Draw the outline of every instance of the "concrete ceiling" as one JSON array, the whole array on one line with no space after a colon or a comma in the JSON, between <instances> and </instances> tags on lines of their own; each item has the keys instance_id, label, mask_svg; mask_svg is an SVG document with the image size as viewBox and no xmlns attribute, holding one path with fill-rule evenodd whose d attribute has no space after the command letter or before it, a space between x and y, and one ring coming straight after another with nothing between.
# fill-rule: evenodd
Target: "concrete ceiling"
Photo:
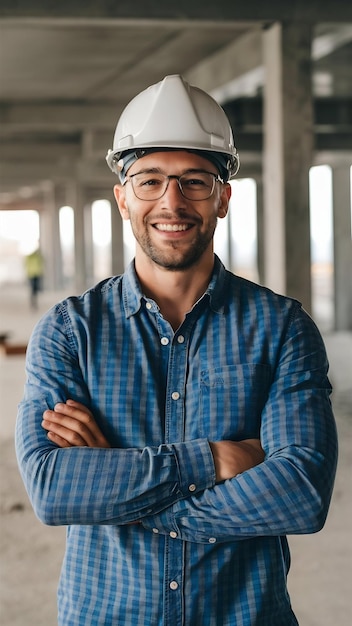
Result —
<instances>
[{"instance_id":1,"label":"concrete ceiling","mask_svg":"<svg viewBox=\"0 0 352 626\"><path fill-rule=\"evenodd\" d=\"M340 0L282 2L271 0L265 3L249 0L243 3L233 1L157 2L139 0L133 3L121 2L68 0L60 2L2 0L0 10L0 177L0 208L13 208L21 197L30 197L48 180L82 179L88 184L111 184L112 180L104 161L118 116L127 102L142 89L170 73L181 73L191 82L210 91L222 104L250 98L259 102L264 78L260 34L267 24L277 20L299 20L311 23L313 31L314 96L336 103L327 118L351 133L352 73L352 2ZM247 125L258 129L262 120L257 118Z\"/></svg>"}]
</instances>

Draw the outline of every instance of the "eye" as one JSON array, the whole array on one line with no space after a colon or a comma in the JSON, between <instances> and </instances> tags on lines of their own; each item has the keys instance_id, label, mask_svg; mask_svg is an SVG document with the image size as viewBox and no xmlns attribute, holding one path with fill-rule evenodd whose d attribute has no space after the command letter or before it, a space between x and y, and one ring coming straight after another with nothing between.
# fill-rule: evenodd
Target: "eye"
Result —
<instances>
[{"instance_id":1,"label":"eye","mask_svg":"<svg viewBox=\"0 0 352 626\"><path fill-rule=\"evenodd\" d=\"M183 176L181 179L181 183L184 188L206 188L210 186L211 186L211 182L207 176L203 175L197 175L199 174L195 175L191 175Z\"/></svg>"},{"instance_id":2,"label":"eye","mask_svg":"<svg viewBox=\"0 0 352 626\"><path fill-rule=\"evenodd\" d=\"M162 185L164 181L160 176L150 175L146 175L140 176L140 175L134 177L134 183L138 188L145 187L153 187Z\"/></svg>"}]
</instances>

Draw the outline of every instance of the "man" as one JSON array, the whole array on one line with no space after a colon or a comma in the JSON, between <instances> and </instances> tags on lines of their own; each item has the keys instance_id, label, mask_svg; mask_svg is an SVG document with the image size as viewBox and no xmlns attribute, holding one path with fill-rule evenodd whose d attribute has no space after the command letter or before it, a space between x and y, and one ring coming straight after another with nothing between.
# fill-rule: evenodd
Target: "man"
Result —
<instances>
[{"instance_id":1,"label":"man","mask_svg":"<svg viewBox=\"0 0 352 626\"><path fill-rule=\"evenodd\" d=\"M116 625L175 626L296 626L286 586L290 558L285 534L317 532L323 526L330 501L336 465L336 432L329 399L326 353L317 327L297 302L230 274L213 254L213 237L217 219L226 216L231 189L228 180L239 168L230 125L223 111L208 94L187 84L180 76L170 76L135 97L121 116L107 161L121 179L114 189L122 219L130 220L136 241L136 258L123 275L108 279L79 297L69 298L49 311L33 332L27 356L27 383L17 422L17 452L22 475L37 516L46 524L68 524L67 547L58 593L60 626Z\"/></svg>"}]
</instances>

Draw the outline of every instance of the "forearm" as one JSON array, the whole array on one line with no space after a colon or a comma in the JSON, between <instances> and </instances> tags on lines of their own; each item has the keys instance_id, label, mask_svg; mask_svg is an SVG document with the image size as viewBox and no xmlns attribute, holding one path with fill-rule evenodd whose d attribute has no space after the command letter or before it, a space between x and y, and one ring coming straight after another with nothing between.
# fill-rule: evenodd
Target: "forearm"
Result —
<instances>
[{"instance_id":1,"label":"forearm","mask_svg":"<svg viewBox=\"0 0 352 626\"><path fill-rule=\"evenodd\" d=\"M162 533L176 532L177 536L189 541L208 542L210 537L220 541L238 540L257 536L312 533L321 529L326 519L334 482L337 459L337 441L336 428L329 399L330 386L326 377L326 365L323 351L316 350L307 362L308 369L302 371L301 362L298 358L299 370L291 358L291 372L283 362L283 373L273 384L261 417L261 442L267 456L263 463L196 496L176 504L160 515L142 522L149 528L157 528Z\"/></svg>"},{"instance_id":2,"label":"forearm","mask_svg":"<svg viewBox=\"0 0 352 626\"><path fill-rule=\"evenodd\" d=\"M208 443L204 438L184 444L149 446L142 436L126 437L122 446L115 442L121 441L117 415L125 415L127 411L123 402L117 403L118 395L107 407L104 403L108 391L101 385L96 389L94 401L87 381L91 373L80 368L85 362L83 330L78 346L75 342L78 336L69 325L66 317L55 311L42 320L34 332L27 353L27 380L24 397L19 408L16 431L16 449L20 469L30 500L37 515L43 522L51 525L72 524L123 524L138 520L147 513L156 513L189 494L190 484L196 493L215 484L214 465ZM113 433L116 440L110 442L115 448L70 447L63 449L48 439L46 430L42 426L43 417L59 403L65 403L70 398L77 400L92 411L99 428L103 428L106 437ZM96 362L91 354L91 364Z\"/></svg>"},{"instance_id":3,"label":"forearm","mask_svg":"<svg viewBox=\"0 0 352 626\"><path fill-rule=\"evenodd\" d=\"M159 515L143 519L143 523L148 529L157 528L159 532L167 534L173 531L184 540L208 543L211 537L219 541L239 540L259 536L312 533L321 529L326 517L330 500L335 472L336 456L333 437L330 454L326 458L310 449L290 447L280 451L259 465L233 478L173 505Z\"/></svg>"},{"instance_id":4,"label":"forearm","mask_svg":"<svg viewBox=\"0 0 352 626\"><path fill-rule=\"evenodd\" d=\"M30 407L24 403L20 408L17 425L16 446L21 473L30 499L37 516L45 523L51 525L74 524L124 524L141 519L146 514L155 514L192 493L201 492L215 483L214 467L209 446L206 440L140 449L104 449L84 447L58 448L47 441L44 430L40 428L36 436L29 434L35 432L34 424L30 425ZM31 418L37 423L39 418Z\"/></svg>"}]
</instances>

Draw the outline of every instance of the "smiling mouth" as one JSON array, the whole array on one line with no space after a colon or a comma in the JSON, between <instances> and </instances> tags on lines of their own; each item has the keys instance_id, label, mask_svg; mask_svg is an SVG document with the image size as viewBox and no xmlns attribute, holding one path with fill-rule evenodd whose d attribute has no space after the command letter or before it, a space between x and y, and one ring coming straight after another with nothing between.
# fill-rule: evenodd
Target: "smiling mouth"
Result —
<instances>
[{"instance_id":1,"label":"smiling mouth","mask_svg":"<svg viewBox=\"0 0 352 626\"><path fill-rule=\"evenodd\" d=\"M194 225L190 224L166 224L158 223L154 225L155 228L162 231L173 232L180 232L185 231L189 229Z\"/></svg>"}]
</instances>

